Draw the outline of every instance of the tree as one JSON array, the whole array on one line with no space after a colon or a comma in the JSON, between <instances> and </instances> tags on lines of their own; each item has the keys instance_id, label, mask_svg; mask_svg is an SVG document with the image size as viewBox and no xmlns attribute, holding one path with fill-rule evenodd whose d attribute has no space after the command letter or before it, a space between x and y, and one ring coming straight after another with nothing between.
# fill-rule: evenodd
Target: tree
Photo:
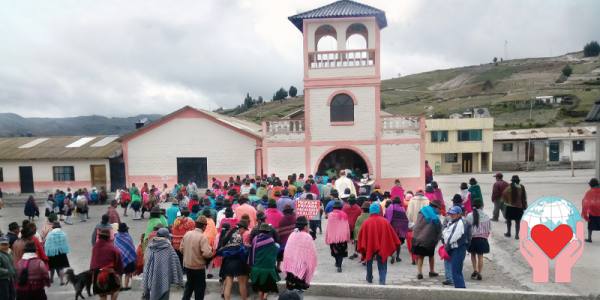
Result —
<instances>
[{"instance_id":1,"label":"tree","mask_svg":"<svg viewBox=\"0 0 600 300\"><path fill-rule=\"evenodd\" d=\"M585 45L583 50L584 54L584 57L588 57L597 56L600 54L600 46L597 41L591 41L591 42Z\"/></svg>"},{"instance_id":2,"label":"tree","mask_svg":"<svg viewBox=\"0 0 600 300\"><path fill-rule=\"evenodd\" d=\"M283 100L288 96L288 92L282 87L277 91L276 92L273 97L273 100Z\"/></svg>"},{"instance_id":3,"label":"tree","mask_svg":"<svg viewBox=\"0 0 600 300\"><path fill-rule=\"evenodd\" d=\"M252 107L254 105L254 101L251 96L250 96L248 92L244 100L243 107L247 108L247 109Z\"/></svg>"},{"instance_id":4,"label":"tree","mask_svg":"<svg viewBox=\"0 0 600 300\"><path fill-rule=\"evenodd\" d=\"M493 59L493 63L496 65L498 65L498 61L497 57L494 57Z\"/></svg>"},{"instance_id":5,"label":"tree","mask_svg":"<svg viewBox=\"0 0 600 300\"><path fill-rule=\"evenodd\" d=\"M493 89L493 84L489 79L485 81L482 87L482 90L485 91Z\"/></svg>"},{"instance_id":6,"label":"tree","mask_svg":"<svg viewBox=\"0 0 600 300\"><path fill-rule=\"evenodd\" d=\"M297 93L297 88L294 86L290 86L289 91L289 96L292 97L296 97Z\"/></svg>"},{"instance_id":7,"label":"tree","mask_svg":"<svg viewBox=\"0 0 600 300\"><path fill-rule=\"evenodd\" d=\"M264 100L262 96L259 96L257 100L258 105L259 104L263 104L264 102Z\"/></svg>"},{"instance_id":8,"label":"tree","mask_svg":"<svg viewBox=\"0 0 600 300\"><path fill-rule=\"evenodd\" d=\"M567 64L562 70L562 73L565 77L569 77L572 73L573 70L572 70L571 66Z\"/></svg>"}]
</instances>

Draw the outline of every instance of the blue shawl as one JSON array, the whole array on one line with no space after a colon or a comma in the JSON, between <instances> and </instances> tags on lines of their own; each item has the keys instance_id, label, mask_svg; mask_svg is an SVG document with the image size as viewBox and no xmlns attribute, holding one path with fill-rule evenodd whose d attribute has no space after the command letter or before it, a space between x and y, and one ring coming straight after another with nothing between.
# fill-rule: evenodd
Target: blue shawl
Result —
<instances>
[{"instance_id":1,"label":"blue shawl","mask_svg":"<svg viewBox=\"0 0 600 300\"><path fill-rule=\"evenodd\" d=\"M48 257L56 256L62 254L68 254L70 251L66 234L59 228L55 228L50 231L46 237L44 247L45 252Z\"/></svg>"},{"instance_id":2,"label":"blue shawl","mask_svg":"<svg viewBox=\"0 0 600 300\"><path fill-rule=\"evenodd\" d=\"M436 224L440 222L438 215L433 207L429 206L425 206L420 210L425 219L427 223L432 223L432 222Z\"/></svg>"},{"instance_id":3,"label":"blue shawl","mask_svg":"<svg viewBox=\"0 0 600 300\"><path fill-rule=\"evenodd\" d=\"M135 262L137 258L136 253L136 249L134 245L133 241L131 237L128 233L124 233L118 232L115 236L114 244L121 254L122 263L124 267L128 265L133 262Z\"/></svg>"}]
</instances>

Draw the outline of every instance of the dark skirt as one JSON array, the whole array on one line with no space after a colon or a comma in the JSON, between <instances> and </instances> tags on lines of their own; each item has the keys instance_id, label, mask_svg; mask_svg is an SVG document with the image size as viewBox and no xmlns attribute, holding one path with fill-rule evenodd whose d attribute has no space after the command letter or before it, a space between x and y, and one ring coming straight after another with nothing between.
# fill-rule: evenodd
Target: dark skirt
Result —
<instances>
[{"instance_id":1,"label":"dark skirt","mask_svg":"<svg viewBox=\"0 0 600 300\"><path fill-rule=\"evenodd\" d=\"M107 282L104 284L99 284L98 279L100 271L99 269L93 271L93 293L101 296L106 295L112 294L120 290L120 280L116 273L113 273L114 275L109 276Z\"/></svg>"},{"instance_id":2,"label":"dark skirt","mask_svg":"<svg viewBox=\"0 0 600 300\"><path fill-rule=\"evenodd\" d=\"M523 215L524 211L522 208L519 208L511 206L506 206L505 211L506 209L505 218L508 220L513 220L520 221Z\"/></svg>"},{"instance_id":3,"label":"dark skirt","mask_svg":"<svg viewBox=\"0 0 600 300\"><path fill-rule=\"evenodd\" d=\"M435 247L428 248L430 247L417 246L413 245L411 253L414 255L425 257L432 257L434 256L435 248Z\"/></svg>"},{"instance_id":4,"label":"dark skirt","mask_svg":"<svg viewBox=\"0 0 600 300\"><path fill-rule=\"evenodd\" d=\"M305 290L309 288L309 285L303 280L291 273L287 273L286 280L286 285L287 289L292 290L294 289Z\"/></svg>"},{"instance_id":5,"label":"dark skirt","mask_svg":"<svg viewBox=\"0 0 600 300\"><path fill-rule=\"evenodd\" d=\"M252 287L255 292L274 293L278 294L279 293L277 283L273 278L269 278L267 281L262 284L254 283L252 283Z\"/></svg>"},{"instance_id":6,"label":"dark skirt","mask_svg":"<svg viewBox=\"0 0 600 300\"><path fill-rule=\"evenodd\" d=\"M469 246L468 251L469 253L478 254L486 254L490 252L490 248L489 246L488 239L480 237L473 237Z\"/></svg>"},{"instance_id":7,"label":"dark skirt","mask_svg":"<svg viewBox=\"0 0 600 300\"><path fill-rule=\"evenodd\" d=\"M346 242L341 242L343 243L338 243L330 244L331 255L334 257L347 257L348 255L348 243Z\"/></svg>"},{"instance_id":8,"label":"dark skirt","mask_svg":"<svg viewBox=\"0 0 600 300\"><path fill-rule=\"evenodd\" d=\"M141 206L141 202L139 201L132 201L130 205L133 210L137 212L138 211L140 210Z\"/></svg>"},{"instance_id":9,"label":"dark skirt","mask_svg":"<svg viewBox=\"0 0 600 300\"><path fill-rule=\"evenodd\" d=\"M49 268L52 269L60 269L69 268L70 266L67 256L67 254L61 254L54 256L50 256L48 257L49 261Z\"/></svg>"},{"instance_id":10,"label":"dark skirt","mask_svg":"<svg viewBox=\"0 0 600 300\"><path fill-rule=\"evenodd\" d=\"M243 276L248 276L249 272L249 268L247 264L240 258L236 256L237 257L224 257L222 263L219 273L220 278L224 278L228 276L232 277Z\"/></svg>"},{"instance_id":11,"label":"dark skirt","mask_svg":"<svg viewBox=\"0 0 600 300\"><path fill-rule=\"evenodd\" d=\"M40 290L26 291L17 291L16 294L16 299L19 300L46 300L47 296L45 292L45 289L38 289Z\"/></svg>"},{"instance_id":12,"label":"dark skirt","mask_svg":"<svg viewBox=\"0 0 600 300\"><path fill-rule=\"evenodd\" d=\"M135 272L136 264L136 262L135 261L130 263L124 267L123 274L131 274Z\"/></svg>"},{"instance_id":13,"label":"dark skirt","mask_svg":"<svg viewBox=\"0 0 600 300\"><path fill-rule=\"evenodd\" d=\"M589 216L588 229L590 231L600 231L600 216Z\"/></svg>"}]
</instances>

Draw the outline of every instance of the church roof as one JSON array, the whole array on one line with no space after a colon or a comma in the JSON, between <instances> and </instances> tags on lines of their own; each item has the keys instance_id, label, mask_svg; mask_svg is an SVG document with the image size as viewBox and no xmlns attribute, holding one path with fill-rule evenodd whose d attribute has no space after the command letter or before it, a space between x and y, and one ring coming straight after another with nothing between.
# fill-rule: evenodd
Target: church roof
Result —
<instances>
[{"instance_id":1,"label":"church roof","mask_svg":"<svg viewBox=\"0 0 600 300\"><path fill-rule=\"evenodd\" d=\"M387 22L385 12L376 8L350 0L340 0L324 6L289 17L288 18L301 32L303 29L303 19L310 19L334 18L357 17L367 17L372 16L376 17L377 23L381 29L387 26Z\"/></svg>"}]
</instances>

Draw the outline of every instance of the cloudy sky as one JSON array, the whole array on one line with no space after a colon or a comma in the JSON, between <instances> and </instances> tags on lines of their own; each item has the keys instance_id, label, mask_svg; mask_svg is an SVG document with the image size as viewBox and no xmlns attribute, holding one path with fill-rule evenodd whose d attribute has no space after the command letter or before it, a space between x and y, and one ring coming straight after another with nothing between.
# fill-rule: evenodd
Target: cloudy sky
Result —
<instances>
[{"instance_id":1,"label":"cloudy sky","mask_svg":"<svg viewBox=\"0 0 600 300\"><path fill-rule=\"evenodd\" d=\"M288 16L327 4L332 0L268 0L97 1L87 0L27 1L0 0L0 112L12 112L27 116L61 117L65 116L99 114L110 116L125 116L143 113L168 113L187 104L206 109L234 106L241 103L246 92L269 99L277 88L293 85L302 88L302 34L287 20ZM553 56L580 50L587 41L600 39L600 0L556 0L485 0L458 1L436 0L362 1L386 11L389 26L382 31L382 77L386 78L438 69L483 63L495 56L504 56L504 43L508 40L508 58Z\"/></svg>"}]
</instances>

